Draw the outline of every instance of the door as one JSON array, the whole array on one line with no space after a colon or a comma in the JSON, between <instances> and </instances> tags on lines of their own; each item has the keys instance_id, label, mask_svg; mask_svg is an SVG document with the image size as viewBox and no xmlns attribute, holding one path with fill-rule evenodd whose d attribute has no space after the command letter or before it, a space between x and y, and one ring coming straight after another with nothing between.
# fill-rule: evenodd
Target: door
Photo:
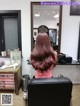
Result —
<instances>
[{"instance_id":1,"label":"door","mask_svg":"<svg viewBox=\"0 0 80 106\"><path fill-rule=\"evenodd\" d=\"M4 18L4 29L5 43L5 50L9 50L7 49L13 50L18 48L18 31L17 22L17 18L12 18L14 17L10 18ZM15 42L15 43L14 44L14 42Z\"/></svg>"}]
</instances>

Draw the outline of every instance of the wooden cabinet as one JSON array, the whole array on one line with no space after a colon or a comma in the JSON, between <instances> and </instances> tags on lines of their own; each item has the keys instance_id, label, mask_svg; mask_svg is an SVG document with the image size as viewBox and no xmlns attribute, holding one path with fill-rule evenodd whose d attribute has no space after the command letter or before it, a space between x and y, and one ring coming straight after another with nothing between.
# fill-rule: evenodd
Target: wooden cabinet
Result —
<instances>
[{"instance_id":1,"label":"wooden cabinet","mask_svg":"<svg viewBox=\"0 0 80 106\"><path fill-rule=\"evenodd\" d=\"M14 90L17 95L19 94L19 89L21 82L21 69L19 65L18 68L17 66L14 70L14 68L10 68L0 69L0 90Z\"/></svg>"}]
</instances>

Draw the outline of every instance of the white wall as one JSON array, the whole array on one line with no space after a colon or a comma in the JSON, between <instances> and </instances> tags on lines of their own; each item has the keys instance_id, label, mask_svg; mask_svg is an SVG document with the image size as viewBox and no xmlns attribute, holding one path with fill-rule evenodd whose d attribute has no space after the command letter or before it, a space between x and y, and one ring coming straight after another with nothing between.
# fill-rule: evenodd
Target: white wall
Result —
<instances>
[{"instance_id":1,"label":"white wall","mask_svg":"<svg viewBox=\"0 0 80 106\"><path fill-rule=\"evenodd\" d=\"M48 27L49 28L59 29L58 28L57 23L59 23L59 21L57 20L53 21L55 20L44 20L46 21L42 20L37 21L39 20L35 20L34 23L34 28L38 28L40 25L44 25Z\"/></svg>"},{"instance_id":2,"label":"white wall","mask_svg":"<svg viewBox=\"0 0 80 106\"><path fill-rule=\"evenodd\" d=\"M61 41L61 52L73 57L73 59L75 59L76 61L77 57L78 45L79 29L80 16L70 16L70 5L65 4L64 6L63 4L62 17L62 26ZM64 0L66 1L62 0L57 0L59 1L69 2L68 3L72 1L70 0ZM49 25L50 28L51 26L50 25L48 22L47 25L48 23L47 27ZM55 25L54 23L54 27L57 27ZM34 0L29 0L32 1L36 1ZM42 0L45 1L46 1L46 0ZM52 0L55 1L56 1L56 0ZM47 0L48 1L50 0Z\"/></svg>"},{"instance_id":3,"label":"white wall","mask_svg":"<svg viewBox=\"0 0 80 106\"><path fill-rule=\"evenodd\" d=\"M31 36L30 25L30 5L29 0L0 0L0 10L21 10L21 25L22 39L22 53L24 60L28 59L26 58L29 57L30 53L31 49L30 51L31 45L31 38L30 34Z\"/></svg>"},{"instance_id":4,"label":"white wall","mask_svg":"<svg viewBox=\"0 0 80 106\"><path fill-rule=\"evenodd\" d=\"M64 6L63 7L62 22L62 28L61 43L61 52L68 54L68 55L74 57L72 58L77 59L78 43L79 32L79 28L80 16L70 16L70 6L68 5Z\"/></svg>"},{"instance_id":5,"label":"white wall","mask_svg":"<svg viewBox=\"0 0 80 106\"><path fill-rule=\"evenodd\" d=\"M31 12L30 7L30 2L33 1L39 1L41 0L37 0L0 0L0 10L21 10L21 23L22 39L22 52L23 58L25 61L28 57L29 59L31 48L31 21L30 10ZM64 52L71 55L76 59L77 51L76 53L77 49L77 42L78 38L79 26L80 16L70 16L69 13L70 9L69 7L71 6L67 5L64 5L63 8L62 28L62 34L61 41L62 39L61 43L62 41L61 46L62 46L61 48L61 52ZM68 2L69 1L71 0L64 0ZM46 0L42 0L40 1L47 1ZM59 1L65 1L63 0L58 0ZM66 39L66 41L63 40ZM48 1L49 1L51 0L47 0ZM57 1L55 0L53 0L55 1ZM68 45L68 49L67 47ZM70 43L71 42L73 43Z\"/></svg>"},{"instance_id":6,"label":"white wall","mask_svg":"<svg viewBox=\"0 0 80 106\"><path fill-rule=\"evenodd\" d=\"M62 26L61 41L61 52L73 57L74 60L78 59L77 58L78 44L79 30L79 28L80 16L70 16L70 5L65 4L64 6L63 4L62 17ZM67 1L68 3L72 1L71 0L64 0L66 1L63 0L65 3ZM50 23L52 22L47 22L47 27L49 24L49 27L51 27L49 23ZM54 27L56 27L55 24L54 22ZM59 1L61 1L61 0L57 0ZM52 0L55 1L56 1L56 0ZM45 1L47 0L43 0Z\"/></svg>"}]
</instances>

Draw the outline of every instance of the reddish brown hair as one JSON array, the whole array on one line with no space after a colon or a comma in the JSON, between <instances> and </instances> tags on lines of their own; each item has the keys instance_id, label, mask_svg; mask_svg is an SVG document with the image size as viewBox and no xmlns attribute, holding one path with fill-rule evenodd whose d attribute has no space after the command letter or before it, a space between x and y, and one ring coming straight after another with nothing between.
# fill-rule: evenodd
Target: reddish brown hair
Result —
<instances>
[{"instance_id":1,"label":"reddish brown hair","mask_svg":"<svg viewBox=\"0 0 80 106\"><path fill-rule=\"evenodd\" d=\"M36 44L34 48L31 53L31 58L30 56L31 60L31 63L33 67L37 70L40 70L41 72L46 71L50 68L53 67L51 68L55 67L55 66L57 62L57 57L52 47L51 48L51 44L48 36L47 33L39 33L36 39Z\"/></svg>"}]
</instances>

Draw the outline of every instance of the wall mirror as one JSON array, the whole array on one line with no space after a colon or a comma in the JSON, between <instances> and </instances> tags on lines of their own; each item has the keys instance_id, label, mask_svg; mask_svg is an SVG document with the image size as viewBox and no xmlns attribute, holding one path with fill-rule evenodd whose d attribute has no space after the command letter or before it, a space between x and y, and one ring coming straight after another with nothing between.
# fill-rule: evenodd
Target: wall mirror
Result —
<instances>
[{"instance_id":1,"label":"wall mirror","mask_svg":"<svg viewBox=\"0 0 80 106\"><path fill-rule=\"evenodd\" d=\"M19 49L21 52L21 11L19 10L1 10L0 13L0 53L1 55L1 51L5 51L9 50L13 51L12 50L20 48Z\"/></svg>"},{"instance_id":2,"label":"wall mirror","mask_svg":"<svg viewBox=\"0 0 80 106\"><path fill-rule=\"evenodd\" d=\"M61 36L61 29L62 13L62 6L58 5L53 5L55 6L51 5L42 5L41 2L31 2L31 48L32 50L35 44L36 38L40 28L41 31L42 29L43 31L43 29L47 31L51 42L52 47L59 53L60 52Z\"/></svg>"}]
</instances>

